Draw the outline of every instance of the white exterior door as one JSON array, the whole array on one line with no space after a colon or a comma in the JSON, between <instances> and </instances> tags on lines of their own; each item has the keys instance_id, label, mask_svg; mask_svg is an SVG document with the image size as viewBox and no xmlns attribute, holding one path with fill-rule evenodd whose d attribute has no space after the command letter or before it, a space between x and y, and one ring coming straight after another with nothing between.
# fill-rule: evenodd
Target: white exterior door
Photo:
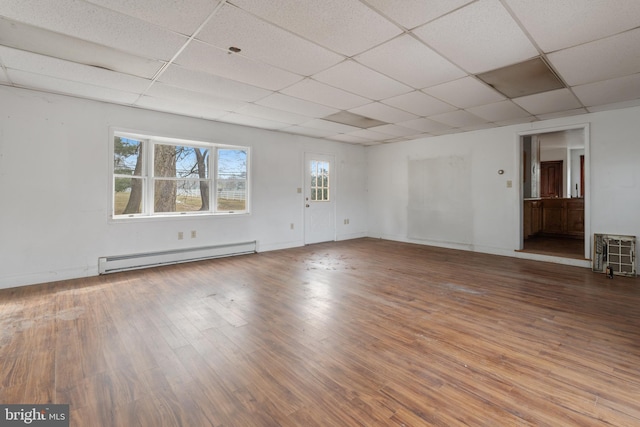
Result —
<instances>
[{"instance_id":1,"label":"white exterior door","mask_svg":"<svg viewBox=\"0 0 640 427\"><path fill-rule=\"evenodd\" d=\"M304 210L305 244L309 244L335 240L335 177L333 163L333 156L309 153L305 153L305 206Z\"/></svg>"}]
</instances>

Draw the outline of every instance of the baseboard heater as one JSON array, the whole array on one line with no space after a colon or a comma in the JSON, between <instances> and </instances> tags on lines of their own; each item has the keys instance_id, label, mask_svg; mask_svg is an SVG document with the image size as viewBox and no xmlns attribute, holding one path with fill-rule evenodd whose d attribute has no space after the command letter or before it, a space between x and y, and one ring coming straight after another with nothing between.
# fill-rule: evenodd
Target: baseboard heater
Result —
<instances>
[{"instance_id":1,"label":"baseboard heater","mask_svg":"<svg viewBox=\"0 0 640 427\"><path fill-rule=\"evenodd\" d=\"M99 274L104 274L130 270L141 269L156 266L189 262L222 257L255 253L257 249L257 241L251 241L249 242L243 242L211 246L171 250L165 251L103 257L100 257L98 261L99 267Z\"/></svg>"}]
</instances>

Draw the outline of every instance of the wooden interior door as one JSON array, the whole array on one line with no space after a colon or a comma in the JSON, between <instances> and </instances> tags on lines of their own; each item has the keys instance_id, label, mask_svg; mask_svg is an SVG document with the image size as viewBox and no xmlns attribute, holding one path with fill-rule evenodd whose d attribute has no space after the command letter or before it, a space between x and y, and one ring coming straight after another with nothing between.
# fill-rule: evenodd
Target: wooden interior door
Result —
<instances>
[{"instance_id":1,"label":"wooden interior door","mask_svg":"<svg viewBox=\"0 0 640 427\"><path fill-rule=\"evenodd\" d=\"M557 198L562 197L563 173L563 161L547 161L543 162L540 162L540 185L541 183L540 194L540 198Z\"/></svg>"}]
</instances>

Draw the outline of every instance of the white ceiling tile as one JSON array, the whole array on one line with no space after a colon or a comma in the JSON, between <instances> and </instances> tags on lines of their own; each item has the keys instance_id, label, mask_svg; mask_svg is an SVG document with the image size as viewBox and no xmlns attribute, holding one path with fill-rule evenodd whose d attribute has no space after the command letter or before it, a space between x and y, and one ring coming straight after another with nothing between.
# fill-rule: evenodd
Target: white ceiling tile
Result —
<instances>
[{"instance_id":1,"label":"white ceiling tile","mask_svg":"<svg viewBox=\"0 0 640 427\"><path fill-rule=\"evenodd\" d=\"M349 143L361 144L366 142L370 142L370 139L368 139L347 134L338 134L340 135L335 135L328 138L337 141Z\"/></svg>"},{"instance_id":2,"label":"white ceiling tile","mask_svg":"<svg viewBox=\"0 0 640 427\"><path fill-rule=\"evenodd\" d=\"M393 124L383 125L369 128L369 130L399 137L403 137L417 134L416 130Z\"/></svg>"},{"instance_id":3,"label":"white ceiling tile","mask_svg":"<svg viewBox=\"0 0 640 427\"><path fill-rule=\"evenodd\" d=\"M193 91L186 89L155 82L150 89L146 91L146 94L153 97L168 100L173 100L184 103L205 106L209 108L213 108L224 111L235 111L247 105L247 102L229 98L225 98L207 93Z\"/></svg>"},{"instance_id":4,"label":"white ceiling tile","mask_svg":"<svg viewBox=\"0 0 640 427\"><path fill-rule=\"evenodd\" d=\"M152 78L164 64L164 62L130 54L120 50L66 35L0 17L0 40L3 45L30 52L110 70L147 78Z\"/></svg>"},{"instance_id":5,"label":"white ceiling tile","mask_svg":"<svg viewBox=\"0 0 640 427\"><path fill-rule=\"evenodd\" d=\"M138 94L72 81L27 72L20 70L6 69L10 79L15 85L28 87L47 92L76 96L84 98L121 104L133 104L138 97Z\"/></svg>"},{"instance_id":6,"label":"white ceiling tile","mask_svg":"<svg viewBox=\"0 0 640 427\"><path fill-rule=\"evenodd\" d=\"M179 101L159 98L148 96L142 96L136 103L137 106L153 110L188 116L214 120L228 113L229 112L212 107L207 107L199 104L187 103Z\"/></svg>"},{"instance_id":7,"label":"white ceiling tile","mask_svg":"<svg viewBox=\"0 0 640 427\"><path fill-rule=\"evenodd\" d=\"M226 51L199 41L193 41L187 47L176 59L175 63L184 67L205 72L252 85L272 90L278 90L290 85L302 79L299 75L282 70L260 62L252 60L240 55L230 54Z\"/></svg>"},{"instance_id":8,"label":"white ceiling tile","mask_svg":"<svg viewBox=\"0 0 640 427\"><path fill-rule=\"evenodd\" d=\"M290 124L275 121L254 117L247 116L235 113L230 113L219 117L219 120L228 123L232 123L252 127L273 130L278 130L290 127Z\"/></svg>"},{"instance_id":9,"label":"white ceiling tile","mask_svg":"<svg viewBox=\"0 0 640 427\"><path fill-rule=\"evenodd\" d=\"M477 79L469 76L463 78L424 89L423 92L457 107L462 108L467 108L497 102L506 98L498 92Z\"/></svg>"},{"instance_id":10,"label":"white ceiling tile","mask_svg":"<svg viewBox=\"0 0 640 427\"><path fill-rule=\"evenodd\" d=\"M347 60L335 66L314 75L314 79L330 85L374 100L378 100L390 97L411 91L412 88L368 68L352 60Z\"/></svg>"},{"instance_id":11,"label":"white ceiling tile","mask_svg":"<svg viewBox=\"0 0 640 427\"><path fill-rule=\"evenodd\" d=\"M431 116L430 119L441 122L452 127L460 128L479 125L486 123L486 120L472 114L467 111L461 110L454 111L445 113Z\"/></svg>"},{"instance_id":12,"label":"white ceiling tile","mask_svg":"<svg viewBox=\"0 0 640 427\"><path fill-rule=\"evenodd\" d=\"M409 128L415 129L424 132L433 133L442 132L451 129L451 126L425 118L421 118L397 123L399 125L404 127Z\"/></svg>"},{"instance_id":13,"label":"white ceiling tile","mask_svg":"<svg viewBox=\"0 0 640 427\"><path fill-rule=\"evenodd\" d=\"M640 5L637 0L609 0L516 0L269 0L0 0L0 83L184 115L366 145L392 142L640 105L640 28L637 23ZM539 56L535 45L552 51L545 56L558 76L571 87L510 100L469 74ZM364 130L322 119L336 113L357 114L386 124ZM230 45L242 49L237 53L229 53ZM197 30L194 41L184 36ZM180 51L176 63L166 62Z\"/></svg>"},{"instance_id":14,"label":"white ceiling tile","mask_svg":"<svg viewBox=\"0 0 640 427\"><path fill-rule=\"evenodd\" d=\"M387 104L412 113L419 116L429 116L431 115L455 110L457 108L446 103L436 99L420 91L414 91L414 92L383 100L383 103Z\"/></svg>"},{"instance_id":15,"label":"white ceiling tile","mask_svg":"<svg viewBox=\"0 0 640 427\"><path fill-rule=\"evenodd\" d=\"M479 124L478 124L467 126L460 128L460 130L465 132L479 130L485 129L489 129L495 127L492 123L481 123Z\"/></svg>"},{"instance_id":16,"label":"white ceiling tile","mask_svg":"<svg viewBox=\"0 0 640 427\"><path fill-rule=\"evenodd\" d=\"M549 52L589 42L637 27L640 14L640 2L636 0L597 1L573 0L506 0L507 4L543 51Z\"/></svg>"},{"instance_id":17,"label":"white ceiling tile","mask_svg":"<svg viewBox=\"0 0 640 427\"><path fill-rule=\"evenodd\" d=\"M363 106L354 108L348 111L353 113L385 122L390 123L415 119L415 115L379 102L375 102Z\"/></svg>"},{"instance_id":18,"label":"white ceiling tile","mask_svg":"<svg viewBox=\"0 0 640 427\"><path fill-rule=\"evenodd\" d=\"M395 138L391 138L384 141L385 144L401 142L405 142L410 140L410 137L393 137Z\"/></svg>"},{"instance_id":19,"label":"white ceiling tile","mask_svg":"<svg viewBox=\"0 0 640 427\"><path fill-rule=\"evenodd\" d=\"M294 113L254 104L249 104L235 111L240 114L261 118L294 125L295 125L310 121L310 117Z\"/></svg>"},{"instance_id":20,"label":"white ceiling tile","mask_svg":"<svg viewBox=\"0 0 640 427\"><path fill-rule=\"evenodd\" d=\"M366 129L363 129L358 131L352 132L345 134L352 137L363 138L372 141L383 141L389 138L392 135L377 132Z\"/></svg>"},{"instance_id":21,"label":"white ceiling tile","mask_svg":"<svg viewBox=\"0 0 640 427\"><path fill-rule=\"evenodd\" d=\"M204 21L215 9L220 1L216 0L191 0L187 1L165 0L85 0L87 1L137 18L171 30L175 32L191 36Z\"/></svg>"},{"instance_id":22,"label":"white ceiling tile","mask_svg":"<svg viewBox=\"0 0 640 427\"><path fill-rule=\"evenodd\" d=\"M330 107L279 93L275 93L256 102L257 104L282 110L302 114L311 117L324 117L339 112L339 109Z\"/></svg>"},{"instance_id":23,"label":"white ceiling tile","mask_svg":"<svg viewBox=\"0 0 640 427\"><path fill-rule=\"evenodd\" d=\"M526 60L538 55L538 52L511 16L498 0L480 0L415 30L414 33L442 55L467 71L473 73L479 73Z\"/></svg>"},{"instance_id":24,"label":"white ceiling tile","mask_svg":"<svg viewBox=\"0 0 640 427\"><path fill-rule=\"evenodd\" d=\"M507 120L495 122L496 125L501 126L507 126L524 123L528 123L538 121L538 120L539 119L534 116L526 116L528 117L524 117Z\"/></svg>"},{"instance_id":25,"label":"white ceiling tile","mask_svg":"<svg viewBox=\"0 0 640 427\"><path fill-rule=\"evenodd\" d=\"M226 98L233 98L242 101L255 101L261 98L268 96L271 92L265 89L205 73L187 69L173 65L168 67L164 73L159 77L158 81L171 85L195 91L199 91L215 95Z\"/></svg>"},{"instance_id":26,"label":"white ceiling tile","mask_svg":"<svg viewBox=\"0 0 640 427\"><path fill-rule=\"evenodd\" d=\"M627 101L631 101L640 98L640 74L633 75L574 87L573 91L585 106L590 107L588 111L594 111L591 107L610 104Z\"/></svg>"},{"instance_id":27,"label":"white ceiling tile","mask_svg":"<svg viewBox=\"0 0 640 427\"><path fill-rule=\"evenodd\" d=\"M331 121L319 119L314 119L301 124L302 126L314 129L318 129L323 130L330 131L334 133L346 133L356 131L361 129L357 127Z\"/></svg>"},{"instance_id":28,"label":"white ceiling tile","mask_svg":"<svg viewBox=\"0 0 640 427\"><path fill-rule=\"evenodd\" d=\"M575 109L563 111L552 113L537 115L538 119L543 120L553 119L562 117L566 117L584 114L588 112L584 107Z\"/></svg>"},{"instance_id":29,"label":"white ceiling tile","mask_svg":"<svg viewBox=\"0 0 640 427\"><path fill-rule=\"evenodd\" d=\"M311 79L305 79L281 91L284 94L304 99L313 102L343 110L354 108L371 102L371 100L316 81Z\"/></svg>"},{"instance_id":30,"label":"white ceiling tile","mask_svg":"<svg viewBox=\"0 0 640 427\"><path fill-rule=\"evenodd\" d=\"M415 88L420 89L458 78L463 77L466 73L410 35L406 34L396 38L386 43L364 53L353 59L369 67Z\"/></svg>"},{"instance_id":31,"label":"white ceiling tile","mask_svg":"<svg viewBox=\"0 0 640 427\"><path fill-rule=\"evenodd\" d=\"M0 46L0 56L5 66L9 68L52 77L69 81L75 81L97 87L99 86L129 92L142 92L149 86L150 80L111 71L96 67L92 67L58 59Z\"/></svg>"},{"instance_id":32,"label":"white ceiling tile","mask_svg":"<svg viewBox=\"0 0 640 427\"><path fill-rule=\"evenodd\" d=\"M460 7L474 0L367 0L365 1L384 14L404 27L410 29L435 19Z\"/></svg>"},{"instance_id":33,"label":"white ceiling tile","mask_svg":"<svg viewBox=\"0 0 640 427\"><path fill-rule=\"evenodd\" d=\"M569 85L572 86L634 74L640 72L640 54L638 48L640 44L640 28L638 29L550 54L548 58L550 62Z\"/></svg>"},{"instance_id":34,"label":"white ceiling tile","mask_svg":"<svg viewBox=\"0 0 640 427\"><path fill-rule=\"evenodd\" d=\"M2 65L1 56L0 57L0 82L5 83L11 83L7 74L4 66Z\"/></svg>"},{"instance_id":35,"label":"white ceiling tile","mask_svg":"<svg viewBox=\"0 0 640 427\"><path fill-rule=\"evenodd\" d=\"M411 140L411 141L420 139L431 138L435 136L434 134L426 133L420 133L422 134L417 134L406 138L409 140Z\"/></svg>"},{"instance_id":36,"label":"white ceiling tile","mask_svg":"<svg viewBox=\"0 0 640 427\"><path fill-rule=\"evenodd\" d=\"M260 0L234 0L233 4L256 15L332 50L347 56L352 56L384 42L401 33L401 29L390 22L358 0L272 0L268 1Z\"/></svg>"},{"instance_id":37,"label":"white ceiling tile","mask_svg":"<svg viewBox=\"0 0 640 427\"><path fill-rule=\"evenodd\" d=\"M330 130L317 129L305 127L303 126L295 125L281 129L281 131L294 134L307 136L321 138L331 137L332 139L335 135L335 132Z\"/></svg>"},{"instance_id":38,"label":"white ceiling tile","mask_svg":"<svg viewBox=\"0 0 640 427\"><path fill-rule=\"evenodd\" d=\"M514 102L532 114L537 115L552 113L564 110L570 110L578 108L582 106L570 90L565 88L541 93L513 99Z\"/></svg>"},{"instance_id":39,"label":"white ceiling tile","mask_svg":"<svg viewBox=\"0 0 640 427\"><path fill-rule=\"evenodd\" d=\"M474 107L468 108L467 111L489 122L494 122L513 119L530 116L530 114L509 100L499 101L500 102Z\"/></svg>"},{"instance_id":40,"label":"white ceiling tile","mask_svg":"<svg viewBox=\"0 0 640 427\"><path fill-rule=\"evenodd\" d=\"M8 18L93 42L120 49L124 51L155 59L169 60L187 40L186 37L144 21L82 1L72 0L0 0L0 8L2 15Z\"/></svg>"},{"instance_id":41,"label":"white ceiling tile","mask_svg":"<svg viewBox=\"0 0 640 427\"><path fill-rule=\"evenodd\" d=\"M309 76L332 66L342 61L346 58L262 20L246 12L231 5L226 4L203 29L198 35L198 39L202 40L225 50L232 46L241 48L241 55L305 76Z\"/></svg>"}]
</instances>

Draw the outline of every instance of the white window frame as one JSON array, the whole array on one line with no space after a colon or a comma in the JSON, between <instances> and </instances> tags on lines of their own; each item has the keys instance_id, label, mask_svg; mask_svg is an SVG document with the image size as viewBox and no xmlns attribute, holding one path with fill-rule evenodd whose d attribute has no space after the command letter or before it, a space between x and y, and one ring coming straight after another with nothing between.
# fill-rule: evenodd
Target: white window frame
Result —
<instances>
[{"instance_id":1,"label":"white window frame","mask_svg":"<svg viewBox=\"0 0 640 427\"><path fill-rule=\"evenodd\" d=\"M163 218L180 217L246 215L250 213L250 147L226 144L157 136L150 134L115 129L110 132L109 181L110 218L117 221L122 220L146 218ZM154 212L154 195L156 178L154 174L154 151L156 145L169 145L199 148L206 148L210 150L207 160L208 164L209 178L205 179L193 178L175 178L175 180L205 181L209 182L209 211L163 212ZM115 214L115 178L132 178L132 175L116 174L114 170L115 142L115 137L123 137L137 140L144 144L142 169L140 177L142 181L142 204L141 213L125 214ZM240 150L246 153L245 180L245 210L218 210L218 182L219 150ZM168 177L156 177L163 180Z\"/></svg>"}]
</instances>

